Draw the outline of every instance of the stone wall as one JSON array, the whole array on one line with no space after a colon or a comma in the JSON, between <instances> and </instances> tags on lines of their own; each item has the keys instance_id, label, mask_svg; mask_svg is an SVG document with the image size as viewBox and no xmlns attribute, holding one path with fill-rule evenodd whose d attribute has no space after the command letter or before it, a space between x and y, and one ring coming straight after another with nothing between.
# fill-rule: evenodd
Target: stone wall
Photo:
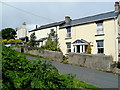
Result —
<instances>
[{"instance_id":1,"label":"stone wall","mask_svg":"<svg viewBox=\"0 0 120 90\"><path fill-rule=\"evenodd\" d=\"M93 69L107 71L111 71L115 73L120 73L120 69L111 67L112 63L112 58L109 56L103 55L87 54L81 54L73 53L69 53L68 58L69 56L68 61L68 62L72 63L71 64L85 67ZM63 59L63 54L64 53L55 51L43 50L30 50L24 49L25 54L26 53L30 53L30 54L42 56L47 58L52 59L52 60L61 62ZM14 50L16 50L20 52L21 52L21 48L14 48Z\"/></svg>"},{"instance_id":2,"label":"stone wall","mask_svg":"<svg viewBox=\"0 0 120 90\"><path fill-rule=\"evenodd\" d=\"M40 49L42 50L29 50L24 48L24 53L30 53L30 54L42 56L50 59L53 60L61 62L63 59L63 53L61 52L56 51L44 50ZM12 48L15 50L21 52L21 47L15 47L17 48Z\"/></svg>"},{"instance_id":3,"label":"stone wall","mask_svg":"<svg viewBox=\"0 0 120 90\"><path fill-rule=\"evenodd\" d=\"M88 68L95 69L99 70L110 71L111 64L112 62L112 58L110 56L100 55L86 54L82 54L70 53L69 56L68 61L73 64L86 67Z\"/></svg>"},{"instance_id":4,"label":"stone wall","mask_svg":"<svg viewBox=\"0 0 120 90\"><path fill-rule=\"evenodd\" d=\"M55 51L43 50L30 50L25 53L35 54L33 55L39 55L53 60L61 62L63 60L63 56L62 52Z\"/></svg>"}]
</instances>

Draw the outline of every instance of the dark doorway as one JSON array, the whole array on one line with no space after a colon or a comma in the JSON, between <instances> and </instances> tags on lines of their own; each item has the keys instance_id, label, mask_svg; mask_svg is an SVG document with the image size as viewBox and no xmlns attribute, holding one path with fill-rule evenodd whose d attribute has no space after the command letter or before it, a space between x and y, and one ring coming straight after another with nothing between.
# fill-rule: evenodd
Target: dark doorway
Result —
<instances>
[{"instance_id":1,"label":"dark doorway","mask_svg":"<svg viewBox=\"0 0 120 90\"><path fill-rule=\"evenodd\" d=\"M77 53L80 53L80 45L77 45Z\"/></svg>"}]
</instances>

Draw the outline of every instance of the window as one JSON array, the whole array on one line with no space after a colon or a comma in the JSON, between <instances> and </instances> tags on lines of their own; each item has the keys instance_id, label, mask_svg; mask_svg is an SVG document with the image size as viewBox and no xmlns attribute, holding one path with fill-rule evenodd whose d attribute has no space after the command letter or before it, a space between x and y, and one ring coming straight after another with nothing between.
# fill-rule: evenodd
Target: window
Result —
<instances>
[{"instance_id":1,"label":"window","mask_svg":"<svg viewBox=\"0 0 120 90\"><path fill-rule=\"evenodd\" d=\"M71 27L67 27L69 28L65 28L67 29L67 33L66 36L67 38L71 37Z\"/></svg>"},{"instance_id":2,"label":"window","mask_svg":"<svg viewBox=\"0 0 120 90\"><path fill-rule=\"evenodd\" d=\"M96 22L97 26L97 35L104 34L103 29L103 21L98 21L100 22Z\"/></svg>"},{"instance_id":3,"label":"window","mask_svg":"<svg viewBox=\"0 0 120 90\"><path fill-rule=\"evenodd\" d=\"M102 53L103 55L104 51L104 41L102 40L98 40L96 41L97 43L97 50L98 52L96 53Z\"/></svg>"},{"instance_id":4,"label":"window","mask_svg":"<svg viewBox=\"0 0 120 90\"><path fill-rule=\"evenodd\" d=\"M67 53L71 52L71 42L68 42L66 43L67 47Z\"/></svg>"},{"instance_id":5,"label":"window","mask_svg":"<svg viewBox=\"0 0 120 90\"><path fill-rule=\"evenodd\" d=\"M54 33L54 29L51 29L51 33Z\"/></svg>"}]
</instances>

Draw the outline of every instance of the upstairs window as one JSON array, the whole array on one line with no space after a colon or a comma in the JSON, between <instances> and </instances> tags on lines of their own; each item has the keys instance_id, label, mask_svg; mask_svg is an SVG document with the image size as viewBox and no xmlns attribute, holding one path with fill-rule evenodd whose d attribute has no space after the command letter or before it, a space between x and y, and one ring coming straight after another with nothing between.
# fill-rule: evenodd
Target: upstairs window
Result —
<instances>
[{"instance_id":1,"label":"upstairs window","mask_svg":"<svg viewBox=\"0 0 120 90\"><path fill-rule=\"evenodd\" d=\"M52 30L49 32L54 33L54 29L50 29Z\"/></svg>"},{"instance_id":2,"label":"upstairs window","mask_svg":"<svg viewBox=\"0 0 120 90\"><path fill-rule=\"evenodd\" d=\"M67 48L67 51L66 49L67 53L71 52L71 42L67 42L66 44Z\"/></svg>"},{"instance_id":3,"label":"upstairs window","mask_svg":"<svg viewBox=\"0 0 120 90\"><path fill-rule=\"evenodd\" d=\"M98 52L96 53L101 54L99 53L103 54L104 52L104 40L99 40L95 41L97 42L97 50Z\"/></svg>"},{"instance_id":4,"label":"upstairs window","mask_svg":"<svg viewBox=\"0 0 120 90\"><path fill-rule=\"evenodd\" d=\"M99 35L104 34L103 29L103 21L98 21L100 22L96 22L97 26L97 35Z\"/></svg>"},{"instance_id":5,"label":"upstairs window","mask_svg":"<svg viewBox=\"0 0 120 90\"><path fill-rule=\"evenodd\" d=\"M71 37L71 27L67 27L66 30L67 28L67 32L66 37L69 38Z\"/></svg>"}]
</instances>

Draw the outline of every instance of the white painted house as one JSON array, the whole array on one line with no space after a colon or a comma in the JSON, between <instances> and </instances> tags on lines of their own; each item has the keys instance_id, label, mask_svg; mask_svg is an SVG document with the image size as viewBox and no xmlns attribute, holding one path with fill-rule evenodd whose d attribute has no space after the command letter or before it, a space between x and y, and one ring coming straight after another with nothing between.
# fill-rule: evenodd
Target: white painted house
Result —
<instances>
[{"instance_id":1,"label":"white painted house","mask_svg":"<svg viewBox=\"0 0 120 90\"><path fill-rule=\"evenodd\" d=\"M19 29L16 29L16 34L17 32L16 39L20 39L24 41L26 41L26 36L27 38L29 34L27 28L26 27L26 23L25 22L21 25L23 26Z\"/></svg>"},{"instance_id":2,"label":"white painted house","mask_svg":"<svg viewBox=\"0 0 120 90\"><path fill-rule=\"evenodd\" d=\"M91 42L91 46L92 50L91 53L94 54L99 54L110 55L112 56L114 61L116 61L119 59L120 53L120 7L119 2L115 2L115 10L113 11L102 13L95 15L87 17L85 17L73 20L68 16L65 17L65 20L58 22L53 23L45 25L43 25L33 30L29 31L29 36L27 33L24 29L20 31L18 31L18 38L23 36L28 35L29 39L32 33L36 33L35 34L37 38L36 40L41 42L40 46L44 45L45 41L48 36L49 33L55 31L58 35L58 39L60 46L60 48L64 55L67 54L69 54L69 52L80 53L86 53L86 47L87 47L89 42ZM23 23L23 29L24 27L25 23L24 25Z\"/></svg>"}]
</instances>

